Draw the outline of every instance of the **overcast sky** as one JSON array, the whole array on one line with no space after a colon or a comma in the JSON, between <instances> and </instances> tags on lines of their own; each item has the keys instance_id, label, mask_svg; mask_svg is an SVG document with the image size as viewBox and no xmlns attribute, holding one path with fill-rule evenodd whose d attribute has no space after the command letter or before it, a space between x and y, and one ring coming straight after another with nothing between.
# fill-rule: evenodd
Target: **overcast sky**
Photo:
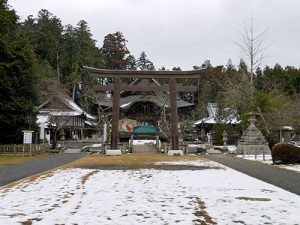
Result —
<instances>
[{"instance_id":1,"label":"overcast sky","mask_svg":"<svg viewBox=\"0 0 300 225\"><path fill-rule=\"evenodd\" d=\"M68 0L8 0L9 4L16 10L18 15L24 20L29 14L36 17L39 10L46 9L62 20L63 25L71 24L75 26L81 19L88 22L94 39L97 40L97 46L101 48L104 36L120 30L128 41L127 46L131 53L138 59L141 52L145 51L149 59L153 61L156 68L164 66L168 69L178 66L185 70L192 69L192 65L200 65L208 58L213 65L226 65L230 57L234 65L238 64L242 54L240 50L233 42L239 39L237 31L242 30L244 22L249 22L252 14L258 31L268 30L267 37L265 41L266 45L272 44L268 49L264 63L273 67L275 63L279 63L283 66L290 65L300 68L300 0L86 0L82 1Z\"/></svg>"}]
</instances>

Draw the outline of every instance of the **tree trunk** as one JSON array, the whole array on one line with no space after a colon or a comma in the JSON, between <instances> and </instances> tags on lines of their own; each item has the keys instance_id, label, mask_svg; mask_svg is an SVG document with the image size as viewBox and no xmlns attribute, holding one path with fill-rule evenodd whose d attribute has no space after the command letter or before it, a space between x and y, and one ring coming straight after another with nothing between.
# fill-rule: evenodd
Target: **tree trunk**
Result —
<instances>
[{"instance_id":1,"label":"tree trunk","mask_svg":"<svg viewBox=\"0 0 300 225\"><path fill-rule=\"evenodd\" d=\"M266 123L265 119L261 110L260 107L257 107L257 109L261 117L266 131L267 135L270 135L270 132Z\"/></svg>"},{"instance_id":2,"label":"tree trunk","mask_svg":"<svg viewBox=\"0 0 300 225\"><path fill-rule=\"evenodd\" d=\"M57 139L57 130L55 130L54 133L53 141L52 146L53 149L56 149Z\"/></svg>"}]
</instances>

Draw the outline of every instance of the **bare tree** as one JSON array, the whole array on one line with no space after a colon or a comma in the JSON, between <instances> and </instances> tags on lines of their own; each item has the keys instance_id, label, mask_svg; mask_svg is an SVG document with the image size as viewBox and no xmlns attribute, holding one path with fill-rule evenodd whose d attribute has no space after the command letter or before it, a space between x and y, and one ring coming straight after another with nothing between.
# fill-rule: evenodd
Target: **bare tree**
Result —
<instances>
[{"instance_id":1,"label":"bare tree","mask_svg":"<svg viewBox=\"0 0 300 225\"><path fill-rule=\"evenodd\" d=\"M269 45L265 45L265 41L267 34L267 29L260 31L259 30L254 24L254 20L252 16L251 15L250 23L245 23L242 30L238 31L238 41L235 41L235 44L240 48L242 53L245 57L245 60L248 65L248 67L250 71L250 80L251 86L253 85L253 81L254 71L261 65L263 60L266 56L266 50L271 46Z\"/></svg>"},{"instance_id":2,"label":"bare tree","mask_svg":"<svg viewBox=\"0 0 300 225\"><path fill-rule=\"evenodd\" d=\"M103 132L104 124L110 125L111 107L105 107L101 105L101 101L102 102L107 98L108 98L109 93L107 92L101 93L101 94L96 92L93 87L93 85L96 83L92 82L85 82L87 83L83 84L83 94L86 98L90 99L93 103L97 105L98 123L97 121L96 128L99 133L103 135ZM104 84L105 80L101 80L101 83Z\"/></svg>"},{"instance_id":3,"label":"bare tree","mask_svg":"<svg viewBox=\"0 0 300 225\"><path fill-rule=\"evenodd\" d=\"M53 132L53 137L52 148L56 149L55 148L57 147L58 135L59 132L62 131L66 124L68 124L72 119L72 117L70 116L65 116L63 112L59 112L55 114L51 113L50 114L49 127Z\"/></svg>"}]
</instances>

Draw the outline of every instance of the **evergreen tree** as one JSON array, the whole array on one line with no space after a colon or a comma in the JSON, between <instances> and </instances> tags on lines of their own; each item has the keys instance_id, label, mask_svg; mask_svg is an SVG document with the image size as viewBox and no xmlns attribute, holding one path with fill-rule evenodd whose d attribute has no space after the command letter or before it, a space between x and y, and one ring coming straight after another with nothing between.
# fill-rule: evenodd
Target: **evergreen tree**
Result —
<instances>
[{"instance_id":1,"label":"evergreen tree","mask_svg":"<svg viewBox=\"0 0 300 225\"><path fill-rule=\"evenodd\" d=\"M238 67L239 68L238 71L239 73L244 75L245 77L247 75L248 77L248 70L247 65L242 58L240 61L240 63Z\"/></svg>"},{"instance_id":2,"label":"evergreen tree","mask_svg":"<svg viewBox=\"0 0 300 225\"><path fill-rule=\"evenodd\" d=\"M32 48L29 41L26 37L23 30L18 22L18 18L14 10L10 9L6 0L0 0L0 129L1 127L0 143L13 143L20 142L22 137L21 131L24 129L33 128L35 124L35 118L34 107L37 103L38 99L36 81L36 63Z\"/></svg>"},{"instance_id":3,"label":"evergreen tree","mask_svg":"<svg viewBox=\"0 0 300 225\"><path fill-rule=\"evenodd\" d=\"M263 73L260 67L257 67L256 71L255 72L256 77L255 75L254 79L254 86L257 90L261 90L263 88L262 79Z\"/></svg>"},{"instance_id":4,"label":"evergreen tree","mask_svg":"<svg viewBox=\"0 0 300 225\"><path fill-rule=\"evenodd\" d=\"M82 79L84 75L84 71L81 69L83 65L97 67L103 67L103 61L101 56L100 51L96 46L96 41L92 37L88 23L82 20L74 27L70 25L66 26L63 36L62 47L62 53L60 63L62 65L61 72L63 75L63 81L66 87L69 88L74 89L74 86Z\"/></svg>"},{"instance_id":5,"label":"evergreen tree","mask_svg":"<svg viewBox=\"0 0 300 225\"><path fill-rule=\"evenodd\" d=\"M73 62L75 66L71 73L67 76L66 83L67 86L72 92L73 99L75 99L77 103L87 111L89 111L92 106L91 102L87 99L85 94L78 90L76 93L75 89L80 81L84 81L84 83L87 83L89 78L86 73L82 68L82 65L95 67L100 68L104 68L104 62L100 50L96 45L96 41L94 39L87 22L81 19L77 25L74 30L75 46L76 57Z\"/></svg>"},{"instance_id":6,"label":"evergreen tree","mask_svg":"<svg viewBox=\"0 0 300 225\"><path fill-rule=\"evenodd\" d=\"M59 64L59 58L61 53L61 49L62 34L63 28L61 22L61 20L48 11L44 9L38 12L37 27L37 32L34 38L36 41L35 48L36 46L36 53L41 60L47 60L53 68L58 68Z\"/></svg>"},{"instance_id":7,"label":"evergreen tree","mask_svg":"<svg viewBox=\"0 0 300 225\"><path fill-rule=\"evenodd\" d=\"M124 69L128 66L128 62L127 57L128 57L130 53L126 45L127 40L126 40L121 32L117 32L115 33L106 35L104 39L103 45L101 49L101 53L103 57L104 61L104 65L106 69Z\"/></svg>"},{"instance_id":8,"label":"evergreen tree","mask_svg":"<svg viewBox=\"0 0 300 225\"><path fill-rule=\"evenodd\" d=\"M228 71L234 71L235 69L234 65L233 64L231 59L229 59L226 66L226 71L230 72Z\"/></svg>"},{"instance_id":9,"label":"evergreen tree","mask_svg":"<svg viewBox=\"0 0 300 225\"><path fill-rule=\"evenodd\" d=\"M296 67L289 66L288 65L285 69L287 73L291 78L292 80L293 86L295 89L296 93L299 93L300 91L300 69L294 68Z\"/></svg>"},{"instance_id":10,"label":"evergreen tree","mask_svg":"<svg viewBox=\"0 0 300 225\"><path fill-rule=\"evenodd\" d=\"M130 70L136 70L137 68L136 64L136 60L134 56L130 54L127 58L127 69Z\"/></svg>"},{"instance_id":11,"label":"evergreen tree","mask_svg":"<svg viewBox=\"0 0 300 225\"><path fill-rule=\"evenodd\" d=\"M143 70L155 70L155 68L153 64L147 57L146 53L143 50L142 53L141 52L140 56L137 61L137 65L138 69Z\"/></svg>"},{"instance_id":12,"label":"evergreen tree","mask_svg":"<svg viewBox=\"0 0 300 225\"><path fill-rule=\"evenodd\" d=\"M210 60L205 60L203 64L201 65L201 69L208 69L212 68L212 66Z\"/></svg>"},{"instance_id":13,"label":"evergreen tree","mask_svg":"<svg viewBox=\"0 0 300 225\"><path fill-rule=\"evenodd\" d=\"M175 71L181 71L181 69L178 65L178 67L173 67L172 70Z\"/></svg>"}]
</instances>

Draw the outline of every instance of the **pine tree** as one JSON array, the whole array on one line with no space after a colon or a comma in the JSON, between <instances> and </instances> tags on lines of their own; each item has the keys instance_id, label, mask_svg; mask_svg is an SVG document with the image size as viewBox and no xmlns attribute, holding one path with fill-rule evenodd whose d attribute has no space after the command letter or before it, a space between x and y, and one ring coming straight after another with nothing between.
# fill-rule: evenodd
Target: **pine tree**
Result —
<instances>
[{"instance_id":1,"label":"pine tree","mask_svg":"<svg viewBox=\"0 0 300 225\"><path fill-rule=\"evenodd\" d=\"M57 68L61 51L60 50L60 46L62 39L62 34L63 28L60 19L55 16L47 10L44 9L40 11L39 10L37 22L37 27L36 42L37 40L36 48L36 52L40 59L48 61L53 68Z\"/></svg>"},{"instance_id":2,"label":"pine tree","mask_svg":"<svg viewBox=\"0 0 300 225\"><path fill-rule=\"evenodd\" d=\"M134 56L130 54L127 58L126 61L127 59L127 65L128 63L127 68L129 70L136 70L137 68L136 64L136 60Z\"/></svg>"},{"instance_id":3,"label":"pine tree","mask_svg":"<svg viewBox=\"0 0 300 225\"><path fill-rule=\"evenodd\" d=\"M140 56L137 61L137 65L138 69L143 70L155 70L155 68L153 64L147 57L146 53L143 50L142 53L141 52Z\"/></svg>"},{"instance_id":4,"label":"pine tree","mask_svg":"<svg viewBox=\"0 0 300 225\"><path fill-rule=\"evenodd\" d=\"M130 53L126 45L127 40L125 38L121 32L117 32L115 33L109 34L105 36L102 48L101 49L101 53L103 57L106 69L126 69L126 68L128 64L127 57L128 57Z\"/></svg>"},{"instance_id":5,"label":"pine tree","mask_svg":"<svg viewBox=\"0 0 300 225\"><path fill-rule=\"evenodd\" d=\"M0 129L1 127L0 143L13 143L20 142L22 137L21 131L24 129L33 128L36 120L35 117L34 106L37 105L38 97L36 79L36 65L35 56L31 45L20 25L18 22L18 18L14 10L10 9L6 0L0 0L0 72Z\"/></svg>"}]
</instances>

